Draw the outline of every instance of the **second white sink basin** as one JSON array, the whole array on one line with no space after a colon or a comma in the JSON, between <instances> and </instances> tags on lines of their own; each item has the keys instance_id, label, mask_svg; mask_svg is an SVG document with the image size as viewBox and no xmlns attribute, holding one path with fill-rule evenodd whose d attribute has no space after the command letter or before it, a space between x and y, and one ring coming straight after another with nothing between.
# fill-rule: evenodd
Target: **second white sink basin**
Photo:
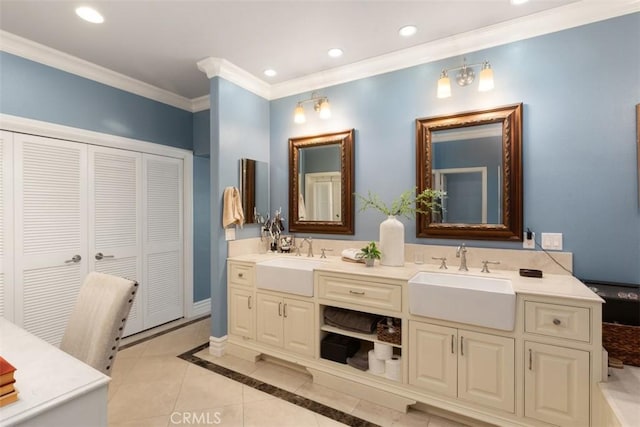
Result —
<instances>
[{"instance_id":1,"label":"second white sink basin","mask_svg":"<svg viewBox=\"0 0 640 427\"><path fill-rule=\"evenodd\" d=\"M420 272L413 276L409 281L409 309L411 314L511 331L514 327L516 295L511 285L511 281L506 279L455 274Z\"/></svg>"},{"instance_id":2,"label":"second white sink basin","mask_svg":"<svg viewBox=\"0 0 640 427\"><path fill-rule=\"evenodd\" d=\"M318 267L324 264L324 261L305 258L281 257L256 263L256 288L266 289L309 297L313 296L313 270Z\"/></svg>"}]
</instances>

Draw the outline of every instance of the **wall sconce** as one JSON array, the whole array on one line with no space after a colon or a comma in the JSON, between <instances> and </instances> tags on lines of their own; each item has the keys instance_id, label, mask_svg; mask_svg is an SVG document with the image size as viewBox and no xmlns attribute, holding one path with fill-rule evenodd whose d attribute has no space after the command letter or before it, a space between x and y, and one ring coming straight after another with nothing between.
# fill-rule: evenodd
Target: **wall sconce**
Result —
<instances>
[{"instance_id":1,"label":"wall sconce","mask_svg":"<svg viewBox=\"0 0 640 427\"><path fill-rule=\"evenodd\" d=\"M456 81L459 86L466 86L472 84L475 78L475 73L472 67L477 66L481 66L478 90L482 92L494 89L493 71L488 61L476 64L466 64L466 58L463 58L463 66L447 69L443 69L438 81L437 92L437 97L442 98L451 97L451 89L450 80L447 74L451 71L459 70L456 76Z\"/></svg>"},{"instance_id":2,"label":"wall sconce","mask_svg":"<svg viewBox=\"0 0 640 427\"><path fill-rule=\"evenodd\" d=\"M322 119L327 119L331 117L330 105L327 97L320 96L317 92L312 92L311 98L298 102L294 111L294 123L305 123L306 121L303 104L313 102L314 110L319 113L319 117Z\"/></svg>"}]
</instances>

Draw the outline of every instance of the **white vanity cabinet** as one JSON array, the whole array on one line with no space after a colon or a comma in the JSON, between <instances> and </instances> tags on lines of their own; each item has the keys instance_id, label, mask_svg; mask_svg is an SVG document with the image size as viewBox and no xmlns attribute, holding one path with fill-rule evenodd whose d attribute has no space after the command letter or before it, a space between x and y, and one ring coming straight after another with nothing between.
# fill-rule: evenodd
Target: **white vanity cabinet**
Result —
<instances>
[{"instance_id":1,"label":"white vanity cabinet","mask_svg":"<svg viewBox=\"0 0 640 427\"><path fill-rule=\"evenodd\" d=\"M312 357L315 353L315 337L314 306L313 302L284 297L270 293L257 292L257 341L266 344L282 348L306 356Z\"/></svg>"},{"instance_id":2,"label":"white vanity cabinet","mask_svg":"<svg viewBox=\"0 0 640 427\"><path fill-rule=\"evenodd\" d=\"M596 369L596 363L592 364L595 353L589 353L589 344L600 346L600 332L592 333L599 323L592 324L592 311L599 307L570 302L564 304L548 300L526 299L524 303L524 327L525 331L524 352L525 361L524 372L524 386L525 394L524 411L526 417L561 426L587 426L590 419L591 371Z\"/></svg>"},{"instance_id":3,"label":"white vanity cabinet","mask_svg":"<svg viewBox=\"0 0 640 427\"><path fill-rule=\"evenodd\" d=\"M228 319L229 334L239 336L246 340L251 340L255 339L255 302L254 279L254 268L252 264L235 262L229 262L227 275L228 285L228 308L229 312Z\"/></svg>"},{"instance_id":4,"label":"white vanity cabinet","mask_svg":"<svg viewBox=\"0 0 640 427\"><path fill-rule=\"evenodd\" d=\"M514 339L500 336L420 322L411 320L409 324L409 345L410 349L409 374L409 384L427 391L461 399L513 413L515 401Z\"/></svg>"}]
</instances>

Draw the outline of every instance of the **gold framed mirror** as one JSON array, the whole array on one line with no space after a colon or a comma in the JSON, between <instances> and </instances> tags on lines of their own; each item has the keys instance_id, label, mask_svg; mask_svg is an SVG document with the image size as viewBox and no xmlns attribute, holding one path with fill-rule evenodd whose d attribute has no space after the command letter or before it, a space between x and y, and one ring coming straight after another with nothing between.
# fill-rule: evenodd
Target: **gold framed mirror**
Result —
<instances>
[{"instance_id":1,"label":"gold framed mirror","mask_svg":"<svg viewBox=\"0 0 640 427\"><path fill-rule=\"evenodd\" d=\"M346 131L294 138L289 139L289 231L294 232L301 232L335 234L354 234L354 136L355 130L351 129Z\"/></svg>"},{"instance_id":2,"label":"gold framed mirror","mask_svg":"<svg viewBox=\"0 0 640 427\"><path fill-rule=\"evenodd\" d=\"M418 193L428 188L444 191L446 195L442 200L442 208L435 212L417 215L417 237L521 241L523 220L522 193L522 103L500 107L426 118L416 119L416 168Z\"/></svg>"}]
</instances>

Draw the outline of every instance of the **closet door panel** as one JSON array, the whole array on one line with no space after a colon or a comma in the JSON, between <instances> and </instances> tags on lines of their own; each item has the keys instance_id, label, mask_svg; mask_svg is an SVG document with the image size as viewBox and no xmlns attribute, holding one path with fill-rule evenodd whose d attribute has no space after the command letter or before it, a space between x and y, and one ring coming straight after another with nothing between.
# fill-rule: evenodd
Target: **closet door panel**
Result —
<instances>
[{"instance_id":1,"label":"closet door panel","mask_svg":"<svg viewBox=\"0 0 640 427\"><path fill-rule=\"evenodd\" d=\"M142 232L141 228L142 212L141 196L142 192L142 154L134 152L103 147L89 146L89 157L89 269L142 282ZM135 298L125 326L124 336L130 335L143 329L141 288Z\"/></svg>"},{"instance_id":2,"label":"closet door panel","mask_svg":"<svg viewBox=\"0 0 640 427\"><path fill-rule=\"evenodd\" d=\"M16 323L40 337L55 345L59 344L80 286L88 270L87 255L87 147L83 144L28 135L14 134L15 165L15 281Z\"/></svg>"},{"instance_id":3,"label":"closet door panel","mask_svg":"<svg viewBox=\"0 0 640 427\"><path fill-rule=\"evenodd\" d=\"M143 229L144 275L146 282L141 285L144 289L144 301L145 329L182 317L184 313L183 288L183 169L182 160L143 154Z\"/></svg>"},{"instance_id":4,"label":"closet door panel","mask_svg":"<svg viewBox=\"0 0 640 427\"><path fill-rule=\"evenodd\" d=\"M13 321L13 290L14 286L13 275L13 229L14 231L13 221L13 134L5 131L0 131L0 317L4 317Z\"/></svg>"}]
</instances>

